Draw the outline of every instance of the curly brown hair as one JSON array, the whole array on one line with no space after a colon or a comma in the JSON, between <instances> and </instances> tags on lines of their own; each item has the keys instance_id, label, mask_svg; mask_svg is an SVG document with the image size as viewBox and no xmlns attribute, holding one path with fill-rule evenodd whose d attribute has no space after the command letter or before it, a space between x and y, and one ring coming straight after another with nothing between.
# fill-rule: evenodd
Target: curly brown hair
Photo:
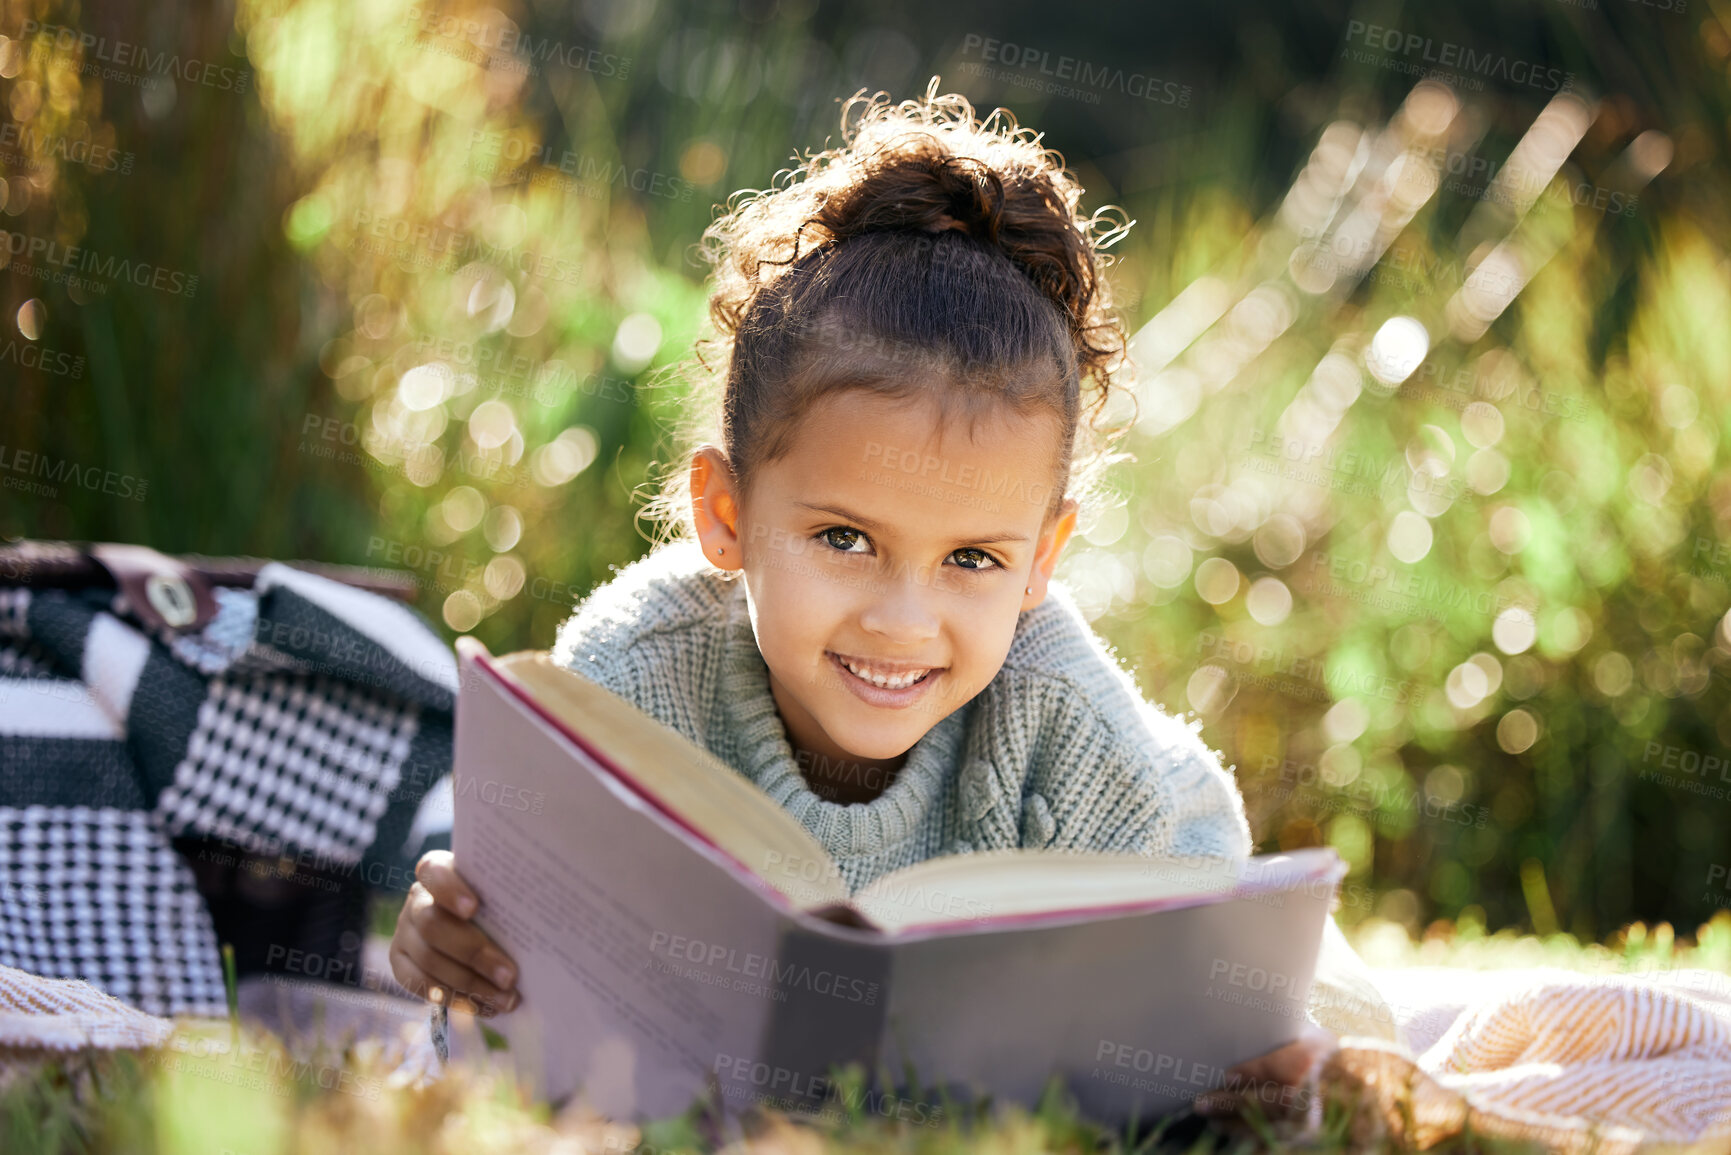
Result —
<instances>
[{"instance_id":1,"label":"curly brown hair","mask_svg":"<svg viewBox=\"0 0 1731 1155\"><path fill-rule=\"evenodd\" d=\"M1134 224L1114 208L1081 215L1082 189L1057 153L1000 107L982 121L964 96L939 93L934 76L924 98L896 103L885 93L857 94L842 105L843 145L808 154L767 189L738 192L704 234L702 252L713 268L709 312L716 334L699 343L683 444L720 443L743 495L758 467L785 452L801 418L817 398L851 387L897 398L929 393L945 420L960 406L975 421L985 404L1008 404L1017 413L1051 412L1060 419L1059 467L1047 516L1055 516L1067 494L1086 497L1128 422L1111 428L1103 421L1125 353L1125 332L1112 307L1103 252ZM644 511L692 538L686 458L672 462L660 494Z\"/></svg>"}]
</instances>

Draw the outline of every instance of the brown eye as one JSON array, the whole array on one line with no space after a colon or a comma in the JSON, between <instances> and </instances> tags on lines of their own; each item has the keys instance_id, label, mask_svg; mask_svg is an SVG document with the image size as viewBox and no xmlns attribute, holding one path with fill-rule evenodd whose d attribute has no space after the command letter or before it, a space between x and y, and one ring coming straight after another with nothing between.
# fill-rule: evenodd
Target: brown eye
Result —
<instances>
[{"instance_id":1,"label":"brown eye","mask_svg":"<svg viewBox=\"0 0 1731 1155\"><path fill-rule=\"evenodd\" d=\"M960 568L975 570L982 570L994 567L998 563L985 551L974 548L964 548L953 552L951 556L956 559Z\"/></svg>"},{"instance_id":2,"label":"brown eye","mask_svg":"<svg viewBox=\"0 0 1731 1155\"><path fill-rule=\"evenodd\" d=\"M819 536L825 540L831 547L841 552L857 552L853 547L863 540L863 533L855 529L840 527L834 527L821 532Z\"/></svg>"}]
</instances>

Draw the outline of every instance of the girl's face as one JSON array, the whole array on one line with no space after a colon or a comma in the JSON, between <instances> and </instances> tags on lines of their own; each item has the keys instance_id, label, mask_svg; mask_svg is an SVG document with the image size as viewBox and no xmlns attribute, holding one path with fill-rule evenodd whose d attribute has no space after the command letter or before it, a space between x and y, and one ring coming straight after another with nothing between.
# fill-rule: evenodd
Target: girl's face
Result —
<instances>
[{"instance_id":1,"label":"girl's face","mask_svg":"<svg viewBox=\"0 0 1731 1155\"><path fill-rule=\"evenodd\" d=\"M826 757L896 764L927 730L983 690L1003 665L1020 613L1040 603L1060 551L1075 525L1076 504L1066 500L1058 517L1046 521L1058 459L1059 422L1054 414L1023 418L1004 406L980 418L971 438L965 420L939 429L935 403L897 400L850 389L816 403L799 427L790 453L758 469L748 499L740 503L725 458L712 446L700 450L693 461L692 488L697 527L708 560L724 569L743 569L753 626L779 712L795 748Z\"/></svg>"}]
</instances>

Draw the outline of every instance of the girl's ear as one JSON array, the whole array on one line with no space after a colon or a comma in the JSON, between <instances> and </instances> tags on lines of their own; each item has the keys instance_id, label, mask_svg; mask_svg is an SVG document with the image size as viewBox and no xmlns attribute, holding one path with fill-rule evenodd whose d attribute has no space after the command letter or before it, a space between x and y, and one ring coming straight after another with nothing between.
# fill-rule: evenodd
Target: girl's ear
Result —
<instances>
[{"instance_id":1,"label":"girl's ear","mask_svg":"<svg viewBox=\"0 0 1731 1155\"><path fill-rule=\"evenodd\" d=\"M726 570L739 570L743 560L739 544L739 509L732 470L721 450L714 445L703 445L694 452L690 470L690 493L694 526L706 556L713 565Z\"/></svg>"},{"instance_id":2,"label":"girl's ear","mask_svg":"<svg viewBox=\"0 0 1731 1155\"><path fill-rule=\"evenodd\" d=\"M1041 534L1036 555L1026 588L1022 608L1025 612L1042 603L1061 552L1075 530L1080 504L1073 498L1065 498L1057 515Z\"/></svg>"}]
</instances>

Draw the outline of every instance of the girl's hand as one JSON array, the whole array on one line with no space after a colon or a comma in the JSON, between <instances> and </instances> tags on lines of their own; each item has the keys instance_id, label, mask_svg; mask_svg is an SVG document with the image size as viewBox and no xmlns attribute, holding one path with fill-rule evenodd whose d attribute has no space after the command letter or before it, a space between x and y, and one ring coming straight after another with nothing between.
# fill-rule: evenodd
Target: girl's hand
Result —
<instances>
[{"instance_id":1,"label":"girl's hand","mask_svg":"<svg viewBox=\"0 0 1731 1155\"><path fill-rule=\"evenodd\" d=\"M1229 1116L1238 1114L1254 1103L1265 1119L1291 1119L1304 1117L1318 1092L1316 1079L1324 1064L1338 1047L1338 1039L1333 1033L1307 1021L1297 1040L1232 1068L1220 1089L1200 1095L1194 1103L1197 1113L1207 1116Z\"/></svg>"},{"instance_id":2,"label":"girl's hand","mask_svg":"<svg viewBox=\"0 0 1731 1155\"><path fill-rule=\"evenodd\" d=\"M478 899L456 872L451 851L430 851L416 865L416 882L410 889L396 927L389 955L396 980L413 994L486 1016L515 1009L520 996L513 988L517 975L512 961L470 920L478 908Z\"/></svg>"}]
</instances>

